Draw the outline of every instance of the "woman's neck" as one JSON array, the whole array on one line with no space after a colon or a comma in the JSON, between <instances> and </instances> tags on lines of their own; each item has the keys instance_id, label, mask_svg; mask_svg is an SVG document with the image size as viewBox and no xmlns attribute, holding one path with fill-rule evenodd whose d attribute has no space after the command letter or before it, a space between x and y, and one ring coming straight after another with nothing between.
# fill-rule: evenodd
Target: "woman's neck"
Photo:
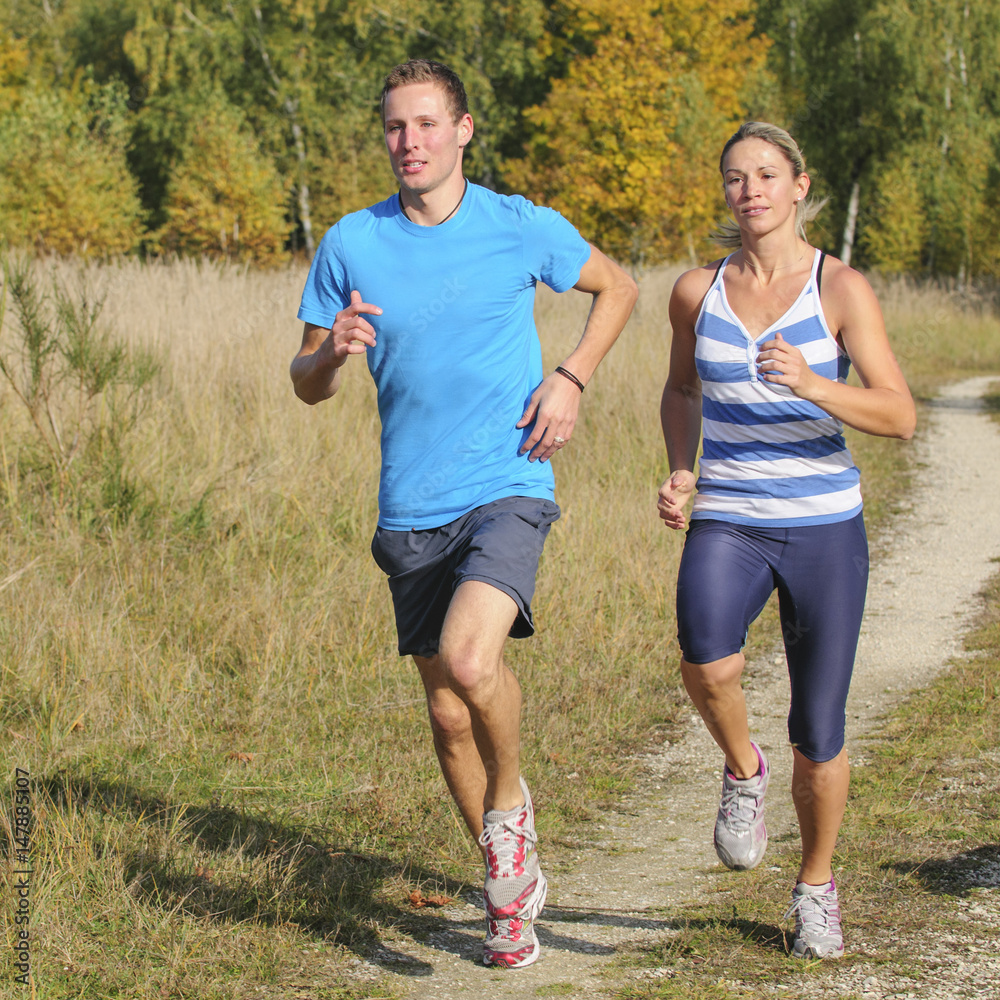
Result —
<instances>
[{"instance_id":1,"label":"woman's neck","mask_svg":"<svg viewBox=\"0 0 1000 1000\"><path fill-rule=\"evenodd\" d=\"M768 284L773 280L796 272L806 259L807 255L812 248L804 241L796 237L793 241L746 241L735 256L735 262L754 276L761 284Z\"/></svg>"}]
</instances>

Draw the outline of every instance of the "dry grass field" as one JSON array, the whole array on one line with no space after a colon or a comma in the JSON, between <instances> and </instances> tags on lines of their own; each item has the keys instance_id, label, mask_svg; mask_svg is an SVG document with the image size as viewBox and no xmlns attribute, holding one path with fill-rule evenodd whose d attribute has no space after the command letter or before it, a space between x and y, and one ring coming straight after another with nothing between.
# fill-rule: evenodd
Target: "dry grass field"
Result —
<instances>
[{"instance_id":1,"label":"dry grass field","mask_svg":"<svg viewBox=\"0 0 1000 1000\"><path fill-rule=\"evenodd\" d=\"M7 294L0 348L6 379L0 379L0 754L3 776L0 981L17 976L17 871L30 869L30 962L38 997L346 997L372 995L353 983L350 962L377 942L380 925L404 920L413 888L452 894L479 875L477 860L436 770L415 670L397 656L387 589L367 550L377 514L378 420L365 365L354 359L337 399L312 409L295 400L286 371L301 334L295 315L305 270L254 272L187 261L168 264L30 265L20 301ZM666 471L657 413L668 356L667 296L678 268L645 275L635 316L588 390L573 443L555 462L561 518L550 535L539 576L536 638L511 645L509 659L525 690L525 764L552 859L590 837L586 824L594 805L614 799L633 778L630 750L663 737L686 706L678 677L672 588L682 539L660 528L654 494ZM938 290L898 284L879 288L901 362L919 393L931 393L936 380L996 364L1000 326L987 308ZM851 439L865 478L874 537L905 491L907 452L901 443ZM549 368L579 336L589 299L542 291L536 313ZM39 337L27 344L18 310L34 291Z\"/></svg>"}]
</instances>

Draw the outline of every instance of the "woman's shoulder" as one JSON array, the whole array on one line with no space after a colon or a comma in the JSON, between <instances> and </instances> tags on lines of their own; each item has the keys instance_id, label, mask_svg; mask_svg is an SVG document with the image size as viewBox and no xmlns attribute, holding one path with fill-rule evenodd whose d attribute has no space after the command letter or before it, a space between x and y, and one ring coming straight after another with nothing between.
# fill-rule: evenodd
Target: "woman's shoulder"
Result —
<instances>
[{"instance_id":1,"label":"woman's shoulder","mask_svg":"<svg viewBox=\"0 0 1000 1000\"><path fill-rule=\"evenodd\" d=\"M683 272L677 279L672 290L669 309L672 323L675 331L683 325L693 327L704 300L725 258L719 258L707 264Z\"/></svg>"},{"instance_id":2,"label":"woman's shoulder","mask_svg":"<svg viewBox=\"0 0 1000 1000\"><path fill-rule=\"evenodd\" d=\"M820 289L823 308L829 324L835 333L844 334L854 327L869 328L873 322L882 324L881 309L874 291L865 276L836 257L826 255L823 261L822 283Z\"/></svg>"},{"instance_id":3,"label":"woman's shoulder","mask_svg":"<svg viewBox=\"0 0 1000 1000\"><path fill-rule=\"evenodd\" d=\"M674 285L673 294L676 299L683 301L695 300L699 303L711 286L726 258L722 257L701 266L683 272L677 279Z\"/></svg>"},{"instance_id":4,"label":"woman's shoulder","mask_svg":"<svg viewBox=\"0 0 1000 1000\"><path fill-rule=\"evenodd\" d=\"M873 294L869 283L862 273L851 267L838 258L828 254L823 254L822 289L825 298L827 292L836 295L851 295L862 293Z\"/></svg>"}]
</instances>

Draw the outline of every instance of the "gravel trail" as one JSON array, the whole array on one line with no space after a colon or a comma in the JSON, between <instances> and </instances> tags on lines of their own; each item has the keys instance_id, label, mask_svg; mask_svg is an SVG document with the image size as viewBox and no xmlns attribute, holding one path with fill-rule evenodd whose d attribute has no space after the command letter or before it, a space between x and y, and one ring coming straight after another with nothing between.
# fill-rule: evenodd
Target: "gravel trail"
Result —
<instances>
[{"instance_id":1,"label":"gravel trail","mask_svg":"<svg viewBox=\"0 0 1000 1000\"><path fill-rule=\"evenodd\" d=\"M432 918L436 929L421 942L396 933L370 963L390 975L394 990L413 998L523 1000L549 994L586 998L606 996L608 985L601 972L619 947L655 940L668 932L672 909L693 900L724 871L714 855L711 832L718 801L722 758L694 712L684 737L645 759L648 775L632 798L606 819L600 839L614 850L583 852L569 872L551 874L548 903L537 929L543 952L536 965L511 973L482 967L482 910L459 900ZM961 648L961 636L979 605L978 594L1000 557L1000 436L979 401L995 378L981 376L946 388L933 403L916 442L920 470L909 506L892 527L886 553L872 564L866 613L848 708L848 745L870 729L875 719L910 691L927 683ZM768 801L768 830L773 839L797 833L790 796L791 758L785 726L788 703L787 676L782 658L748 666L747 699L753 737L769 752L773 779ZM1000 996L1000 959L993 948L973 970L943 959L933 984L880 984L877 978L847 966L838 990L873 997ZM1000 924L1000 889L975 916L995 942ZM1000 888L1000 871L993 871L984 884Z\"/></svg>"}]
</instances>

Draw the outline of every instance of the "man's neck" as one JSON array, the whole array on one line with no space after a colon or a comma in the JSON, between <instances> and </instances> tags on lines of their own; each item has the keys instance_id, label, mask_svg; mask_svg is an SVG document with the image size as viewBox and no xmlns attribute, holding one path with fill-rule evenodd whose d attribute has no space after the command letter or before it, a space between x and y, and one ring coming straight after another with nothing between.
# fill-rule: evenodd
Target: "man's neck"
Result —
<instances>
[{"instance_id":1,"label":"man's neck","mask_svg":"<svg viewBox=\"0 0 1000 1000\"><path fill-rule=\"evenodd\" d=\"M399 197L402 211L410 221L417 225L428 227L439 225L451 218L457 213L464 199L468 183L464 177L460 174L451 182L423 195L419 195L400 189Z\"/></svg>"}]
</instances>

